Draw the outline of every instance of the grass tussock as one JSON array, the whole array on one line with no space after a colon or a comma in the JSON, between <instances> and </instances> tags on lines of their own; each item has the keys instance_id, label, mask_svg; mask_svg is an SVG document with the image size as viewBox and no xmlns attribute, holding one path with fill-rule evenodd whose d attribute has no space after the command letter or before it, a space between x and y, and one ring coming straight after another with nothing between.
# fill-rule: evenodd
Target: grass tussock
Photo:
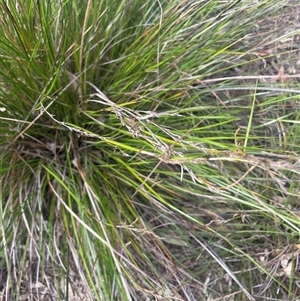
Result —
<instances>
[{"instance_id":1,"label":"grass tussock","mask_svg":"<svg viewBox=\"0 0 300 301\"><path fill-rule=\"evenodd\" d=\"M299 152L299 29L295 20L299 6L295 1L187 1L86 1L76 0L54 1L8 0L0 3L0 136L1 159L0 222L0 288L2 300L298 300L299 294Z\"/></svg>"}]
</instances>

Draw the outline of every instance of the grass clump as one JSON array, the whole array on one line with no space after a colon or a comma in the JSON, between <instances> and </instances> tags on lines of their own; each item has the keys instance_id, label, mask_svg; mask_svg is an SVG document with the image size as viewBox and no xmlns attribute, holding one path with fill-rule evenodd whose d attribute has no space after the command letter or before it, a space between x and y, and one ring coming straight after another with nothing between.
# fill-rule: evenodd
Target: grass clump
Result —
<instances>
[{"instance_id":1,"label":"grass clump","mask_svg":"<svg viewBox=\"0 0 300 301\"><path fill-rule=\"evenodd\" d=\"M274 25L285 15L292 19L297 5L291 1L201 1L83 1L77 0L49 1L9 0L1 4L0 49L1 203L1 291L7 300L139 300L259 300L267 298L275 300L295 300L299 294L298 260L299 210L298 122L297 51L294 41L299 39L299 31L292 21L286 24L286 32Z\"/></svg>"}]
</instances>

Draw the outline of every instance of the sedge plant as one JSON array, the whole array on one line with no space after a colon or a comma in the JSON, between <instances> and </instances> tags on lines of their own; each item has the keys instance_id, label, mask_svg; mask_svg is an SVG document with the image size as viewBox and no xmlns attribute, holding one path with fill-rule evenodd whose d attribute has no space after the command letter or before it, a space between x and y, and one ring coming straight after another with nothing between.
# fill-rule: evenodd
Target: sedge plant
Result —
<instances>
[{"instance_id":1,"label":"sedge plant","mask_svg":"<svg viewBox=\"0 0 300 301\"><path fill-rule=\"evenodd\" d=\"M299 144L299 108L297 80L297 49L295 44L300 32L292 21L298 1L223 1L215 0L201 1L59 0L55 1L7 0L0 3L0 136L1 159L0 166L0 263L0 290L4 300L254 300L295 300L299 293L298 259L299 253ZM284 17L286 26L279 25Z\"/></svg>"}]
</instances>

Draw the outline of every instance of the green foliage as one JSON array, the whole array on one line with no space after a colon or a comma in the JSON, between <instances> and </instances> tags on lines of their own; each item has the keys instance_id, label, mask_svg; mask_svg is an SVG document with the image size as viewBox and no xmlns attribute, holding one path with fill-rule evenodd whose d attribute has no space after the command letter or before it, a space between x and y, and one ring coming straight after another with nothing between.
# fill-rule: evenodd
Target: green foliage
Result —
<instances>
[{"instance_id":1,"label":"green foliage","mask_svg":"<svg viewBox=\"0 0 300 301\"><path fill-rule=\"evenodd\" d=\"M27 292L23 282L27 279L31 297L43 301L42 290L57 300L145 300L147 295L160 300L227 300L232 293L236 300L256 300L267 297L293 300L300 292L296 282L299 227L297 195L299 178L298 155L298 94L297 83L285 60L294 66L292 44L293 38L300 34L295 29L285 33L269 27L284 14L291 14L292 1L209 1L119 1L65 0L57 1L9 0L1 3L0 22L0 116L1 180L0 211L1 239L0 260L7 276L5 294L14 300L21 300ZM282 254L289 258L289 263L284 267ZM294 265L293 273L289 268L291 261ZM36 267L29 270L28 262Z\"/></svg>"}]
</instances>

